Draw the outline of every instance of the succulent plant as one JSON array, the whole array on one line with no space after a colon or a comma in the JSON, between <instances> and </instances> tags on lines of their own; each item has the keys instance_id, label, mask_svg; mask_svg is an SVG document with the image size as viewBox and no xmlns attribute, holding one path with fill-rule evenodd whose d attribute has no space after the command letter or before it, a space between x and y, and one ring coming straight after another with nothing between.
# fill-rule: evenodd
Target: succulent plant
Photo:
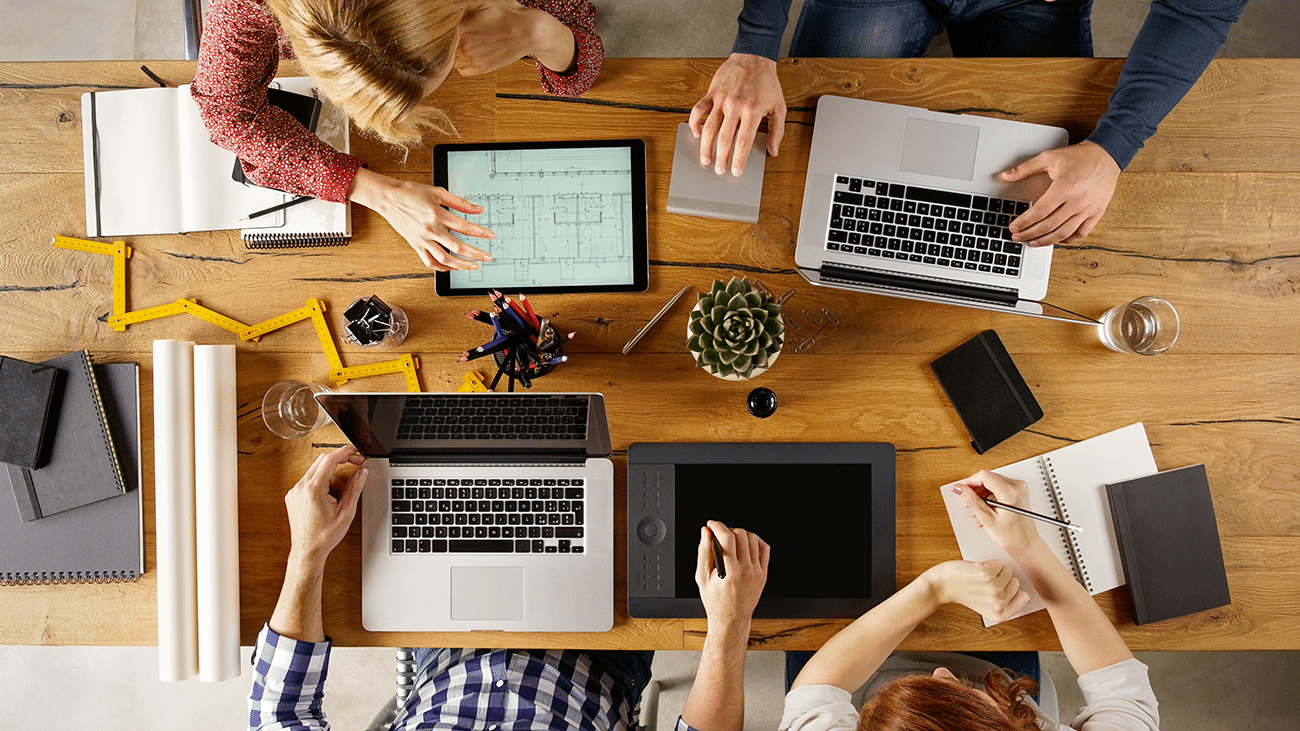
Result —
<instances>
[{"instance_id":1,"label":"succulent plant","mask_svg":"<svg viewBox=\"0 0 1300 731\"><path fill-rule=\"evenodd\" d=\"M691 315L688 328L688 348L696 360L696 364L711 374L727 379L746 380L765 371L780 352L785 337L780 305L772 301L767 293L753 289L746 278L733 278L725 284L715 280L710 291L701 295L695 309Z\"/></svg>"}]
</instances>

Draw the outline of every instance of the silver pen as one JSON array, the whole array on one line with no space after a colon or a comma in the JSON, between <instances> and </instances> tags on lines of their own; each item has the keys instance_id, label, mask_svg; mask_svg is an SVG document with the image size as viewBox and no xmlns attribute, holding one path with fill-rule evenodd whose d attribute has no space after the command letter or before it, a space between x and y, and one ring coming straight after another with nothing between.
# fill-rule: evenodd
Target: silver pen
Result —
<instances>
[{"instance_id":1,"label":"silver pen","mask_svg":"<svg viewBox=\"0 0 1300 731\"><path fill-rule=\"evenodd\" d=\"M627 354L639 341L666 313L691 287L686 285L634 336L623 348L622 353Z\"/></svg>"},{"instance_id":2,"label":"silver pen","mask_svg":"<svg viewBox=\"0 0 1300 731\"><path fill-rule=\"evenodd\" d=\"M1076 532L1083 532L1082 528L1076 525L1011 505L1006 504L990 499L984 499L987 504L996 508L1002 509L1044 522Z\"/></svg>"}]
</instances>

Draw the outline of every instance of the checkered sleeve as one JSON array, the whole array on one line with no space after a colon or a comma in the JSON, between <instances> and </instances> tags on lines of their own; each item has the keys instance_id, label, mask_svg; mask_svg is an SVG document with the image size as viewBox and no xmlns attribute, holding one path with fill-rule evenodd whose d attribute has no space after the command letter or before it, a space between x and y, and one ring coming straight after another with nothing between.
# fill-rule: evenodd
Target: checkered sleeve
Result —
<instances>
[{"instance_id":1,"label":"checkered sleeve","mask_svg":"<svg viewBox=\"0 0 1300 731\"><path fill-rule=\"evenodd\" d=\"M329 728L322 709L323 688L328 669L329 654L332 643L327 637L325 642L307 642L285 637L264 626L259 634L253 658L254 677L249 699L249 728L255 730L314 730L325 731Z\"/></svg>"},{"instance_id":2,"label":"checkered sleeve","mask_svg":"<svg viewBox=\"0 0 1300 731\"><path fill-rule=\"evenodd\" d=\"M675 731L699 731L685 722L679 714L675 728Z\"/></svg>"}]
</instances>

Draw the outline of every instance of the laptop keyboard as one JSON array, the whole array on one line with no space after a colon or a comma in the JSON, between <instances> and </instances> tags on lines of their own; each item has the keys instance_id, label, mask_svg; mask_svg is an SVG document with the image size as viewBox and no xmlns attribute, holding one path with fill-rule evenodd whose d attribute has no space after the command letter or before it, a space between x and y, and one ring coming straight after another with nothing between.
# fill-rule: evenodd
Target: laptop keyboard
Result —
<instances>
[{"instance_id":1,"label":"laptop keyboard","mask_svg":"<svg viewBox=\"0 0 1300 731\"><path fill-rule=\"evenodd\" d=\"M585 540L585 480L581 478L516 478L467 477L463 478L391 478L391 553L584 553Z\"/></svg>"},{"instance_id":2,"label":"laptop keyboard","mask_svg":"<svg viewBox=\"0 0 1300 731\"><path fill-rule=\"evenodd\" d=\"M586 396L550 395L475 394L461 397L450 395L408 399L402 414L397 439L482 440L520 441L525 440L581 440L586 439L589 401Z\"/></svg>"},{"instance_id":3,"label":"laptop keyboard","mask_svg":"<svg viewBox=\"0 0 1300 731\"><path fill-rule=\"evenodd\" d=\"M880 258L901 260L950 269L961 269L1018 278L1021 271L1022 244L1010 240L1009 222L1029 208L1029 202L972 195L837 174L835 182L826 250Z\"/></svg>"}]
</instances>

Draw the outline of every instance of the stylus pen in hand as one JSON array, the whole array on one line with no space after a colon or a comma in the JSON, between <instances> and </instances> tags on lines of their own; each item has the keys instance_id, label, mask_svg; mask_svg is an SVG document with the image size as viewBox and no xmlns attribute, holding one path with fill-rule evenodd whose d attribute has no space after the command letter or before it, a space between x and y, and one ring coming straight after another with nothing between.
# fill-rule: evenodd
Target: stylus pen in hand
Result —
<instances>
[{"instance_id":1,"label":"stylus pen in hand","mask_svg":"<svg viewBox=\"0 0 1300 731\"><path fill-rule=\"evenodd\" d=\"M1076 532L1083 532L1082 528L1076 525L1069 523L1041 514L986 498L985 502L989 505L998 509L1002 509L1028 517Z\"/></svg>"},{"instance_id":2,"label":"stylus pen in hand","mask_svg":"<svg viewBox=\"0 0 1300 731\"><path fill-rule=\"evenodd\" d=\"M725 579L726 574L723 551L716 537L711 530L709 531L716 571L719 579Z\"/></svg>"},{"instance_id":3,"label":"stylus pen in hand","mask_svg":"<svg viewBox=\"0 0 1300 731\"><path fill-rule=\"evenodd\" d=\"M251 213L239 220L250 220L291 207L310 200L314 200L313 196L299 196L286 202Z\"/></svg>"}]
</instances>

